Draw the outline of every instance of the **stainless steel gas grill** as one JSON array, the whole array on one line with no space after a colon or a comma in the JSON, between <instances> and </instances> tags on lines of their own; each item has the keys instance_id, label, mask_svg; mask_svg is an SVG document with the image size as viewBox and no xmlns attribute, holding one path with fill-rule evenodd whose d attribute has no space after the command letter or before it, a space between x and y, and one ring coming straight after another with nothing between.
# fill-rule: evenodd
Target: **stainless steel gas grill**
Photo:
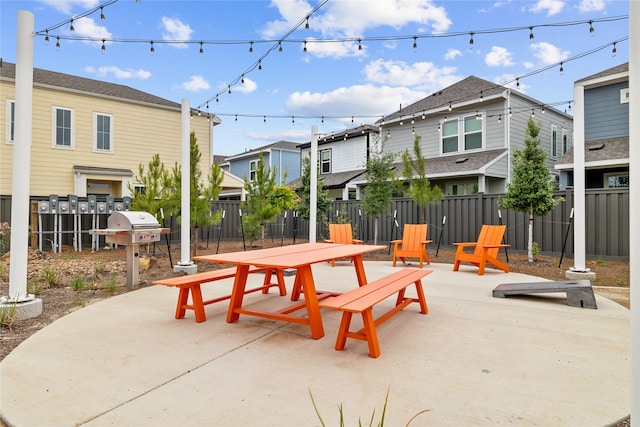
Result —
<instances>
[{"instance_id":1,"label":"stainless steel gas grill","mask_svg":"<svg viewBox=\"0 0 640 427\"><path fill-rule=\"evenodd\" d=\"M127 254L127 287L132 288L137 287L139 282L139 248L140 244L146 244L159 241L161 235L169 232L169 228L162 228L154 216L147 212L141 211L115 211L107 218L107 228L103 229L95 229L90 231L91 234L100 235L104 235L106 243L126 246Z\"/></svg>"}]
</instances>

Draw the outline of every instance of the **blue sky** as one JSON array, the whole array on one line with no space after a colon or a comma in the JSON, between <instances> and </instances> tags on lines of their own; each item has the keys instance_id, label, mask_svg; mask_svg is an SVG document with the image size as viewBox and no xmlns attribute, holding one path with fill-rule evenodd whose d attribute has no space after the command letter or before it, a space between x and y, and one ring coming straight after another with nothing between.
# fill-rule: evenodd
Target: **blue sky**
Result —
<instances>
[{"instance_id":1,"label":"blue sky","mask_svg":"<svg viewBox=\"0 0 640 427\"><path fill-rule=\"evenodd\" d=\"M313 124L324 134L374 121L471 75L515 87L514 79L552 66L546 71L519 79L520 90L548 105L571 101L574 81L628 61L628 40L616 44L617 55L612 56L612 45L580 58L575 57L628 36L629 20L596 21L628 15L628 1L594 0L568 1L557 0L517 1L335 0L326 2L291 0L257 1L203 1L120 0L101 9L87 17L74 19L74 33L68 24L51 31L48 46L41 35L35 38L34 67L126 85L179 103L186 97L192 106L218 115L223 123L215 128L215 154L231 155L282 140L309 142ZM1 1L0 6L0 54L5 61L15 62L17 10L24 9L34 13L36 32L54 26L108 2L88 0ZM594 19L592 33L589 24L548 26ZM104 52L101 41L80 41L79 37L106 39ZM309 29L305 29L307 15L319 4L323 5L308 19ZM264 55L261 70L251 68ZM273 49L282 38L282 52ZM55 47L57 35L61 37L59 50ZM501 31L522 26L523 30ZM153 39L155 53L149 50ZM556 107L564 111L568 104ZM248 52L253 40L253 53Z\"/></svg>"}]
</instances>

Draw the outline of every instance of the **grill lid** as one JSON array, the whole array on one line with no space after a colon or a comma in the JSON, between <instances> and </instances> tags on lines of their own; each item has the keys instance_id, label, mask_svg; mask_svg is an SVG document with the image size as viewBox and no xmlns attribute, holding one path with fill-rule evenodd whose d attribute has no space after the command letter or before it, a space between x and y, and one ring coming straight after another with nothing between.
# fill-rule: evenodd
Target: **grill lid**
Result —
<instances>
[{"instance_id":1,"label":"grill lid","mask_svg":"<svg viewBox=\"0 0 640 427\"><path fill-rule=\"evenodd\" d=\"M140 211L115 211L108 217L107 226L110 229L133 230L137 229L158 228L161 226L160 225L155 217L148 212Z\"/></svg>"}]
</instances>

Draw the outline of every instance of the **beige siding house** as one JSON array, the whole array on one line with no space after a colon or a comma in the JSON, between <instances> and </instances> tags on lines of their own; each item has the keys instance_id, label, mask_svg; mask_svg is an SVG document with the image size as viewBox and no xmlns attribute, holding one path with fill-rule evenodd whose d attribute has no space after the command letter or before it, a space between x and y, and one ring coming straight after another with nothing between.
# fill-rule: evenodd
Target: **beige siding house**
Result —
<instances>
[{"instance_id":1,"label":"beige siding house","mask_svg":"<svg viewBox=\"0 0 640 427\"><path fill-rule=\"evenodd\" d=\"M130 195L129 184L135 186L139 163L147 164L157 152L165 165L170 168L181 160L181 105L177 103L125 86L34 68L33 91L33 136L31 154L30 197L74 194L82 197L90 195L120 197ZM0 68L0 196L11 195L13 162L15 87L15 64L2 62ZM211 150L214 126L221 122L216 118L196 115L191 120L191 131L195 132L202 155L200 167L206 178L212 161Z\"/></svg>"}]
</instances>

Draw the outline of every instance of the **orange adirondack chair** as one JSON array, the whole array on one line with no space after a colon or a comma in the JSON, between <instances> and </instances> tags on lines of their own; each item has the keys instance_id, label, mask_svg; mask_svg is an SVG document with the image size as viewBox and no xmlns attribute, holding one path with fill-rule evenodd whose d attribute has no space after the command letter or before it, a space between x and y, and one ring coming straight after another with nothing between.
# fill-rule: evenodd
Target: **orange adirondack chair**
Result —
<instances>
[{"instance_id":1,"label":"orange adirondack chair","mask_svg":"<svg viewBox=\"0 0 640 427\"><path fill-rule=\"evenodd\" d=\"M426 240L427 232L427 224L405 224L403 228L403 236L402 240L395 240L390 242L394 244L392 266L396 267L396 259L400 258L402 262L406 264L405 258L418 258L420 269L423 265L423 260L429 264L430 260L426 252L426 244L433 242L430 240Z\"/></svg>"},{"instance_id":2,"label":"orange adirondack chair","mask_svg":"<svg viewBox=\"0 0 640 427\"><path fill-rule=\"evenodd\" d=\"M454 243L457 247L453 270L458 272L460 262L468 262L478 267L478 275L483 275L486 263L490 263L499 269L509 273L509 266L500 261L496 258L500 249L511 246L501 243L506 229L506 225L483 225L477 242L459 243ZM475 247L474 253L470 253L463 251L467 247Z\"/></svg>"},{"instance_id":3,"label":"orange adirondack chair","mask_svg":"<svg viewBox=\"0 0 640 427\"><path fill-rule=\"evenodd\" d=\"M345 244L362 244L362 240L353 239L353 235L352 228L351 224L329 224L329 239L324 241L328 243ZM332 260L332 266L335 267L335 260Z\"/></svg>"}]
</instances>

